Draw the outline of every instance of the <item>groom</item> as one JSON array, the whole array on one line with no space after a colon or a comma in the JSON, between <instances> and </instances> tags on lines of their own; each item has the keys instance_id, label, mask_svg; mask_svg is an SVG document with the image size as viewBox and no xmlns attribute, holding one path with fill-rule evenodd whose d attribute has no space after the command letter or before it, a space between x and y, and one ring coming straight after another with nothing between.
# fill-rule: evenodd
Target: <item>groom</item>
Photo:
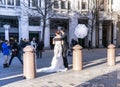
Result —
<instances>
[{"instance_id":1,"label":"groom","mask_svg":"<svg viewBox=\"0 0 120 87\"><path fill-rule=\"evenodd\" d=\"M68 65L67 56L67 50L68 46L67 41L67 36L65 32L64 28L61 28L60 33L61 31L61 37L63 41L62 50L62 54L64 66L65 66L66 70L68 69Z\"/></svg>"}]
</instances>

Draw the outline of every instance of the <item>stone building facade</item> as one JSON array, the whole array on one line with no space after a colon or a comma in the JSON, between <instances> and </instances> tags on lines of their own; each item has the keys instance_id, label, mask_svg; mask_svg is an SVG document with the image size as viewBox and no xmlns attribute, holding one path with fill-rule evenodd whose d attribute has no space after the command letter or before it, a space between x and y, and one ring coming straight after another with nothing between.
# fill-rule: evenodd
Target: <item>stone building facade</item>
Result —
<instances>
[{"instance_id":1,"label":"stone building facade","mask_svg":"<svg viewBox=\"0 0 120 87\"><path fill-rule=\"evenodd\" d=\"M106 47L111 43L118 47L120 46L120 39L119 41L120 35L120 30L119 11L120 6L119 8L120 1L118 0L51 0L51 2L54 2L50 14L47 16L51 15L51 13L56 13L46 22L50 25L46 27L45 36L44 44L45 42L45 47L49 47L51 46L51 42L54 35L54 32L61 27L63 27L67 30L66 31L68 38L68 42L70 43L72 38L76 38L75 34L74 33L75 27L79 24L85 24L88 28L89 29L88 34L84 39L78 39L80 44L84 47L88 47L89 41L91 41L92 47ZM12 38L16 38L19 42L20 38L23 38L30 39L30 41L32 37L41 38L42 38L42 32L43 34L42 26L42 22L40 21L40 17L42 17L38 14L37 16L30 16L25 12L29 9L34 9L35 7L34 3L32 2L35 0L1 0L0 5L0 39L2 39L3 38L8 40ZM98 27L91 27L93 28L92 30L90 26L90 21L94 20L92 19L91 18L91 13L92 9L96 8L98 7L99 12L98 10L99 15L97 19L98 19L96 23L98 23ZM38 6L40 6L44 5L43 0L38 0ZM91 37L91 33L92 31L92 35ZM23 4L24 2L25 4L25 5Z\"/></svg>"}]
</instances>

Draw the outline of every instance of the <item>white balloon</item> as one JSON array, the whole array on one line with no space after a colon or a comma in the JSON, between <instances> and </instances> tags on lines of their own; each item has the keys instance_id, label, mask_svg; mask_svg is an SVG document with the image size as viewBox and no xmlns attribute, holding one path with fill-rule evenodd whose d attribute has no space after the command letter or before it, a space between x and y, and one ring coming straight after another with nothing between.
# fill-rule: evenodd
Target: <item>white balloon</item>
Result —
<instances>
[{"instance_id":1,"label":"white balloon","mask_svg":"<svg viewBox=\"0 0 120 87\"><path fill-rule=\"evenodd\" d=\"M78 39L79 38L83 38L87 36L88 30L88 29L85 24L78 24L77 27L76 27L74 32Z\"/></svg>"}]
</instances>

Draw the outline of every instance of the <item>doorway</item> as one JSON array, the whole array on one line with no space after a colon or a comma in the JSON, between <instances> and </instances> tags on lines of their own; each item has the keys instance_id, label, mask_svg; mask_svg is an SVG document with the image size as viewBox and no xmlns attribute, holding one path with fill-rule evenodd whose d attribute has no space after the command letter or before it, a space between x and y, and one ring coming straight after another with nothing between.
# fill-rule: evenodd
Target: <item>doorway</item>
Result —
<instances>
[{"instance_id":1,"label":"doorway","mask_svg":"<svg viewBox=\"0 0 120 87\"><path fill-rule=\"evenodd\" d=\"M107 47L108 45L113 43L113 26L112 21L104 21L103 24L102 38L102 43L104 47Z\"/></svg>"}]
</instances>

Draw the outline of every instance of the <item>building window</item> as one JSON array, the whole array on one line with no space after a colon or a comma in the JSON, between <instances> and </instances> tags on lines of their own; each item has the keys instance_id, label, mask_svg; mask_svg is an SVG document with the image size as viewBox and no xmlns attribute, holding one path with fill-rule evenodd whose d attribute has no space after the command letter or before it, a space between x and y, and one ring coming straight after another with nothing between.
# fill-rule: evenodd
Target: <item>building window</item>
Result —
<instances>
[{"instance_id":1,"label":"building window","mask_svg":"<svg viewBox=\"0 0 120 87\"><path fill-rule=\"evenodd\" d=\"M57 0L55 0L54 3L54 7L55 9L59 9L59 4Z\"/></svg>"},{"instance_id":2,"label":"building window","mask_svg":"<svg viewBox=\"0 0 120 87\"><path fill-rule=\"evenodd\" d=\"M1 0L0 3L0 5L4 5L15 6L20 6L20 0Z\"/></svg>"},{"instance_id":3,"label":"building window","mask_svg":"<svg viewBox=\"0 0 120 87\"><path fill-rule=\"evenodd\" d=\"M68 10L72 9L71 8L71 3L72 2L68 1Z\"/></svg>"},{"instance_id":4,"label":"building window","mask_svg":"<svg viewBox=\"0 0 120 87\"><path fill-rule=\"evenodd\" d=\"M65 3L66 5L65 1L61 1L61 9L66 9L66 6Z\"/></svg>"},{"instance_id":5,"label":"building window","mask_svg":"<svg viewBox=\"0 0 120 87\"><path fill-rule=\"evenodd\" d=\"M16 6L20 6L20 0L16 0Z\"/></svg>"},{"instance_id":6,"label":"building window","mask_svg":"<svg viewBox=\"0 0 120 87\"><path fill-rule=\"evenodd\" d=\"M38 2L38 0L32 0L32 7L36 7L36 6Z\"/></svg>"},{"instance_id":7,"label":"building window","mask_svg":"<svg viewBox=\"0 0 120 87\"><path fill-rule=\"evenodd\" d=\"M81 5L82 5L81 9L82 7L82 10L84 10L88 7L87 6L86 0L82 0Z\"/></svg>"},{"instance_id":8,"label":"building window","mask_svg":"<svg viewBox=\"0 0 120 87\"><path fill-rule=\"evenodd\" d=\"M3 27L3 25L8 24L13 28L18 28L18 20L14 19L10 19L0 18L0 27Z\"/></svg>"},{"instance_id":9,"label":"building window","mask_svg":"<svg viewBox=\"0 0 120 87\"><path fill-rule=\"evenodd\" d=\"M32 26L40 26L40 17L29 17L29 25Z\"/></svg>"},{"instance_id":10,"label":"building window","mask_svg":"<svg viewBox=\"0 0 120 87\"><path fill-rule=\"evenodd\" d=\"M104 0L100 0L99 5L100 5L99 8L100 6L100 11L104 11Z\"/></svg>"},{"instance_id":11,"label":"building window","mask_svg":"<svg viewBox=\"0 0 120 87\"><path fill-rule=\"evenodd\" d=\"M7 0L7 5L14 5L14 0Z\"/></svg>"},{"instance_id":12,"label":"building window","mask_svg":"<svg viewBox=\"0 0 120 87\"><path fill-rule=\"evenodd\" d=\"M41 6L41 0L28 0L29 7L33 8L39 6L37 7Z\"/></svg>"}]
</instances>

